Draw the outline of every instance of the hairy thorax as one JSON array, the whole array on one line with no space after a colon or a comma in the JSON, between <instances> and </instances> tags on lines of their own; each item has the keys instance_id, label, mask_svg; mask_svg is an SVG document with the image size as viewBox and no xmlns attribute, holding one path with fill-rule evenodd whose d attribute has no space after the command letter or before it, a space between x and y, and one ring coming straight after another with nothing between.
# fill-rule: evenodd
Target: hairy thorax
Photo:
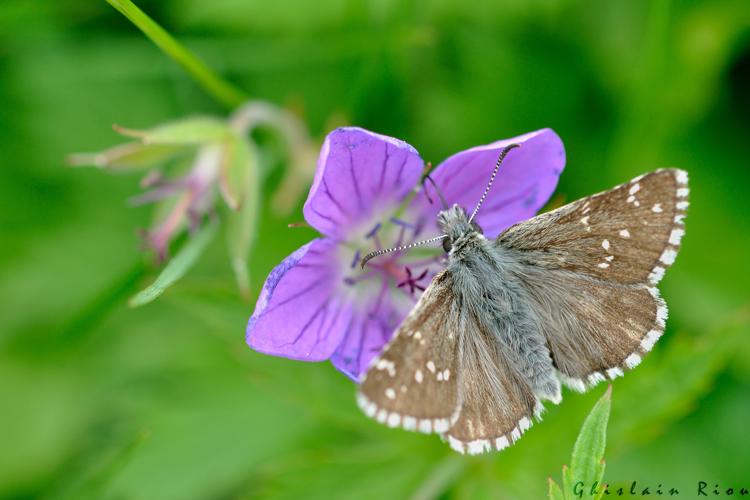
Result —
<instances>
[{"instance_id":1,"label":"hairy thorax","mask_svg":"<svg viewBox=\"0 0 750 500\"><path fill-rule=\"evenodd\" d=\"M539 397L556 401L560 399L560 386L555 376L551 356L543 334L539 319L530 307L531 301L523 281L525 265L519 261L514 252L503 247L495 241L486 239L481 233L470 226L465 232L456 231L451 247L448 264L453 280L454 292L462 314L470 314L483 330L496 341L496 347L512 359L517 374L525 379Z\"/></svg>"}]
</instances>

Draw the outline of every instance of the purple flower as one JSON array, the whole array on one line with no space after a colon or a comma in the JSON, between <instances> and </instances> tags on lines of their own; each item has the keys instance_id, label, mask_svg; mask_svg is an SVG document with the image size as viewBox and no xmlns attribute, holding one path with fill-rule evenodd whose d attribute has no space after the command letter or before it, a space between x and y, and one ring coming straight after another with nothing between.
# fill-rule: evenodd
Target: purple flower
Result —
<instances>
[{"instance_id":1,"label":"purple flower","mask_svg":"<svg viewBox=\"0 0 750 500\"><path fill-rule=\"evenodd\" d=\"M438 235L436 217L441 207L432 184L418 189L425 164L415 149L405 142L358 128L348 127L331 131L322 147L314 180L304 207L305 220L323 235L295 251L273 270L267 278L247 327L247 343L259 352L308 361L330 360L342 372L357 381L415 303L434 275L444 267L442 249L420 248L383 255L369 262L365 270L360 269L361 258L372 250L397 246ZM514 142L523 145L509 154L476 220L488 238L493 238L510 225L533 216L546 202L554 189L566 161L562 141L551 129L544 129L514 138L474 148L455 154L436 167L430 175L449 204L456 203L471 211L481 196L501 149Z\"/></svg>"}]
</instances>

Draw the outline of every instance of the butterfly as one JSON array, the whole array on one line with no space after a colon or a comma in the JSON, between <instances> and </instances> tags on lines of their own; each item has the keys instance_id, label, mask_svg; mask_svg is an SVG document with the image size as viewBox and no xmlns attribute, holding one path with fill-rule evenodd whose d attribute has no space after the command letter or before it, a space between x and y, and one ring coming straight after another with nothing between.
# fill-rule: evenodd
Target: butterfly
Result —
<instances>
[{"instance_id":1,"label":"butterfly","mask_svg":"<svg viewBox=\"0 0 750 500\"><path fill-rule=\"evenodd\" d=\"M687 172L677 169L661 169L638 177L608 191L586 197L508 228L494 240L485 238L473 219L485 198L504 157L517 145L504 147L482 197L471 216L456 204L438 213L438 225L444 234L425 242L441 240L447 253L447 266L433 280L377 358L373 360L360 385L356 400L365 414L388 426L441 435L455 451L471 454L502 450L517 441L540 415L543 401L561 403L561 384L581 393L602 381L615 378L638 365L663 333L668 310L656 286L679 252L688 201ZM370 253L363 262L388 251L409 249L412 245Z\"/></svg>"}]
</instances>

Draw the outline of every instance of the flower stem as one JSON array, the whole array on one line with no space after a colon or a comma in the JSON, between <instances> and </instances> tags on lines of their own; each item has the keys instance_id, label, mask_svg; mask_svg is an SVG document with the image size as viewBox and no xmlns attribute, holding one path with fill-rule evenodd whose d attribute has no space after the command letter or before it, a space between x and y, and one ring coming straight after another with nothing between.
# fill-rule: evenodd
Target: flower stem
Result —
<instances>
[{"instance_id":1,"label":"flower stem","mask_svg":"<svg viewBox=\"0 0 750 500\"><path fill-rule=\"evenodd\" d=\"M105 0L127 18L167 55L185 69L190 76L208 93L219 102L228 108L232 109L238 106L247 99L246 95L236 87L220 77L214 72L201 60L187 49L138 7L130 0Z\"/></svg>"}]
</instances>

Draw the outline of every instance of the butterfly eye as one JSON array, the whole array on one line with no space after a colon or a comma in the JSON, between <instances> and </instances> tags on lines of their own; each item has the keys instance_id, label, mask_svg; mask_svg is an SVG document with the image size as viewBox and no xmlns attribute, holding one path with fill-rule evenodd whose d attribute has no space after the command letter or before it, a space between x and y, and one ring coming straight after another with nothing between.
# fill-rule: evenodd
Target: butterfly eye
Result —
<instances>
[{"instance_id":1,"label":"butterfly eye","mask_svg":"<svg viewBox=\"0 0 750 500\"><path fill-rule=\"evenodd\" d=\"M442 246L445 252L448 253L450 252L452 245L451 238L447 237L442 240Z\"/></svg>"}]
</instances>

